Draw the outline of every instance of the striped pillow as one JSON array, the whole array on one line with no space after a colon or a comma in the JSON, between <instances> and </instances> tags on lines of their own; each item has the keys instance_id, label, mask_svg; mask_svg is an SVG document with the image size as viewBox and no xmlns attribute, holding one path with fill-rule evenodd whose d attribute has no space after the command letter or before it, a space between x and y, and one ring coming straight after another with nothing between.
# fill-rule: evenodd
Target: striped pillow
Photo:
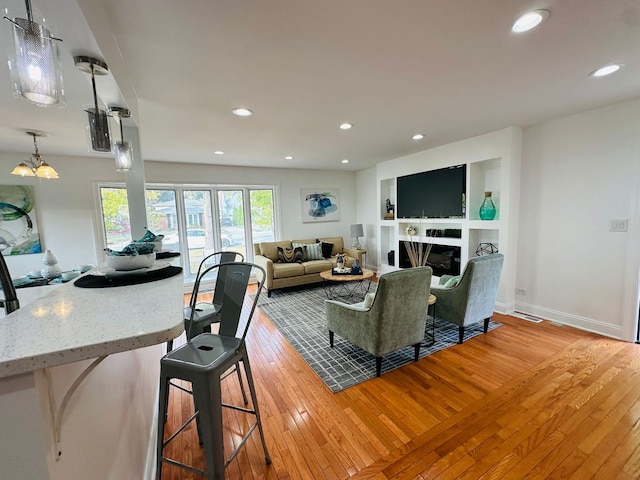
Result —
<instances>
[{"instance_id":1,"label":"striped pillow","mask_svg":"<svg viewBox=\"0 0 640 480\"><path fill-rule=\"evenodd\" d=\"M302 247L305 252L305 260L323 260L321 245L320 243L308 244L296 243L292 243L292 247Z\"/></svg>"}]
</instances>

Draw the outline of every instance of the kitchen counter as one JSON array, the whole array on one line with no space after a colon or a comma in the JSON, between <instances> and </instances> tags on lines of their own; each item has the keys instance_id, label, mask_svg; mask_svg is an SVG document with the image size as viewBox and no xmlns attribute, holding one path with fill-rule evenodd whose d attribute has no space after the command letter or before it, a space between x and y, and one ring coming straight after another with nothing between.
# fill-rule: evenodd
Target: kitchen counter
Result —
<instances>
[{"instance_id":1,"label":"kitchen counter","mask_svg":"<svg viewBox=\"0 0 640 480\"><path fill-rule=\"evenodd\" d=\"M168 279L125 287L103 288L77 288L71 281L56 288L44 287L32 287L51 291L29 303L20 302L23 307L0 320L0 378L64 364L162 343L179 336L183 330L182 313L183 275L177 275ZM19 300L22 292L18 291Z\"/></svg>"},{"instance_id":2,"label":"kitchen counter","mask_svg":"<svg viewBox=\"0 0 640 480\"><path fill-rule=\"evenodd\" d=\"M153 479L155 467L155 440L160 359L165 351L165 342L183 333L183 274L145 284L108 288L78 288L71 282L57 286L35 287L26 290L40 289L42 296L30 302L18 291L22 308L0 319L0 463L2 480L68 480Z\"/></svg>"}]
</instances>

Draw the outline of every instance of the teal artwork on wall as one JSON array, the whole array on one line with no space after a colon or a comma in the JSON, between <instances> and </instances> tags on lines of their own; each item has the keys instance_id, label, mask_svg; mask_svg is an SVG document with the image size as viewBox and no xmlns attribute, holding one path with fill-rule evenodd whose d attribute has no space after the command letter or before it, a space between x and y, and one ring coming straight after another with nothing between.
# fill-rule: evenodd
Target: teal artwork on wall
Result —
<instances>
[{"instance_id":1,"label":"teal artwork on wall","mask_svg":"<svg viewBox=\"0 0 640 480\"><path fill-rule=\"evenodd\" d=\"M306 223L336 221L340 220L339 197L339 189L318 189L302 188L301 193L302 217L302 222Z\"/></svg>"},{"instance_id":2,"label":"teal artwork on wall","mask_svg":"<svg viewBox=\"0 0 640 480\"><path fill-rule=\"evenodd\" d=\"M0 225L0 250L3 256L41 253L42 250L36 218L34 187L22 185L1 185L0 190L0 214L2 221Z\"/></svg>"}]
</instances>

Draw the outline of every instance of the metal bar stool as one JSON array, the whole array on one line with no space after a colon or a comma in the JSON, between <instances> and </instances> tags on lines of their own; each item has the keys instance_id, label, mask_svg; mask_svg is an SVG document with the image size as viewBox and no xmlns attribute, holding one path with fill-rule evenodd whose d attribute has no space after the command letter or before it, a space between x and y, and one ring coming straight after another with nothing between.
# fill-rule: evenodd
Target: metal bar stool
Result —
<instances>
[{"instance_id":1,"label":"metal bar stool","mask_svg":"<svg viewBox=\"0 0 640 480\"><path fill-rule=\"evenodd\" d=\"M266 275L261 267L250 263L234 262L216 265L207 269L202 276L211 270L222 267L226 269L224 292L219 312L220 322L219 334L205 333L196 336L182 346L166 354L161 360L156 472L156 479L161 480L162 463L168 463L203 475L208 479L224 480L224 469L235 457L246 441L257 427L259 431L267 465L271 462L264 437L245 339ZM166 399L170 378L191 382L196 412L186 423L164 441L164 423L167 407ZM194 418L197 423L205 458L205 469L201 470L163 456L164 447L176 437ZM222 403L220 383L226 371L241 363L244 367L245 373L251 396L253 409ZM255 415L256 419L229 458L225 460L222 417L223 407ZM245 320L242 316L243 303L252 267L260 278L257 291ZM240 322L245 321L244 330Z\"/></svg>"}]
</instances>

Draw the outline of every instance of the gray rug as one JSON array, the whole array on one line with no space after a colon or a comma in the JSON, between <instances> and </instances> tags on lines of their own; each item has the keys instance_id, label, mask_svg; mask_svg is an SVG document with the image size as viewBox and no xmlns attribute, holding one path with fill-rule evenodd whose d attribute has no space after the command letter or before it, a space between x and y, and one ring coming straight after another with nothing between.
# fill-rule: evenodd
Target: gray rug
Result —
<instances>
[{"instance_id":1,"label":"gray rug","mask_svg":"<svg viewBox=\"0 0 640 480\"><path fill-rule=\"evenodd\" d=\"M334 393L375 377L375 357L349 342L338 335L334 336L334 348L330 348L328 331L326 327L324 302L326 297L322 286L300 289L273 290L271 299L265 293L260 296L258 306L329 388ZM420 350L420 358L456 344L458 337L458 328L453 324L435 319L435 343L431 342L431 317L427 324L426 338ZM382 366L382 374L412 362L414 357L414 347L410 346L383 357ZM465 340L482 333L481 325L465 330ZM489 331L501 325L490 321ZM375 290L375 284L371 284L371 289Z\"/></svg>"}]
</instances>

